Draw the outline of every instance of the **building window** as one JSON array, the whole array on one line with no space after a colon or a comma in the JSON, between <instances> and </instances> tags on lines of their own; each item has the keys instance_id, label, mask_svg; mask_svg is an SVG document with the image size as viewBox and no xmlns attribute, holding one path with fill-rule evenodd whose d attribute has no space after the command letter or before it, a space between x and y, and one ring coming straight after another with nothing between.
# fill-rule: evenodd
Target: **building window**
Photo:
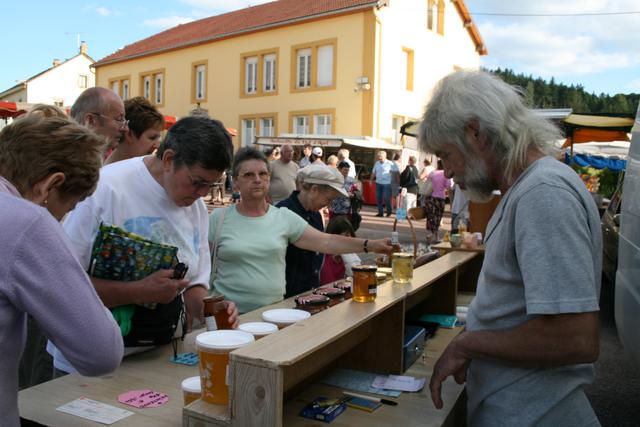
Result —
<instances>
[{"instance_id":1,"label":"building window","mask_svg":"<svg viewBox=\"0 0 640 427\"><path fill-rule=\"evenodd\" d=\"M55 106L62 108L64 107L64 101L60 98L54 98L54 102L53 102Z\"/></svg>"},{"instance_id":2,"label":"building window","mask_svg":"<svg viewBox=\"0 0 640 427\"><path fill-rule=\"evenodd\" d=\"M314 134L321 135L328 135L332 134L331 115L329 114L319 114L314 116Z\"/></svg>"},{"instance_id":3,"label":"building window","mask_svg":"<svg viewBox=\"0 0 640 427\"><path fill-rule=\"evenodd\" d=\"M242 122L242 146L248 146L252 145L255 141L256 131L256 119L243 119Z\"/></svg>"},{"instance_id":4,"label":"building window","mask_svg":"<svg viewBox=\"0 0 640 427\"><path fill-rule=\"evenodd\" d=\"M257 92L257 78L258 58L256 57L245 58L245 88L247 94L253 94Z\"/></svg>"},{"instance_id":5,"label":"building window","mask_svg":"<svg viewBox=\"0 0 640 427\"><path fill-rule=\"evenodd\" d=\"M241 54L241 67L243 74L241 78L240 97L249 97L271 95L277 95L277 80L278 74L277 69L279 49L271 49L263 51L251 52Z\"/></svg>"},{"instance_id":6,"label":"building window","mask_svg":"<svg viewBox=\"0 0 640 427\"><path fill-rule=\"evenodd\" d=\"M88 77L89 76L80 74L78 77L78 87L83 89L88 87Z\"/></svg>"},{"instance_id":7,"label":"building window","mask_svg":"<svg viewBox=\"0 0 640 427\"><path fill-rule=\"evenodd\" d=\"M300 135L305 135L310 133L309 120L309 116L305 115L293 116L293 133Z\"/></svg>"},{"instance_id":8,"label":"building window","mask_svg":"<svg viewBox=\"0 0 640 427\"><path fill-rule=\"evenodd\" d=\"M401 64L401 76L404 78L401 80L403 89L409 91L413 91L414 83L414 52L412 49L404 48L402 50Z\"/></svg>"},{"instance_id":9,"label":"building window","mask_svg":"<svg viewBox=\"0 0 640 427\"><path fill-rule=\"evenodd\" d=\"M260 136L275 136L275 127L274 118L272 117L266 117L261 119L260 120L260 133L259 131Z\"/></svg>"},{"instance_id":10,"label":"building window","mask_svg":"<svg viewBox=\"0 0 640 427\"><path fill-rule=\"evenodd\" d=\"M120 76L122 77L113 78L109 80L109 86L115 93L119 95L122 100L126 100L130 98L130 93L129 76Z\"/></svg>"},{"instance_id":11,"label":"building window","mask_svg":"<svg viewBox=\"0 0 640 427\"><path fill-rule=\"evenodd\" d=\"M394 115L392 118L392 124L393 136L392 140L394 144L399 144L401 139L401 136L400 131L401 127L405 121L404 117L402 116L398 116Z\"/></svg>"},{"instance_id":12,"label":"building window","mask_svg":"<svg viewBox=\"0 0 640 427\"><path fill-rule=\"evenodd\" d=\"M297 88L306 88L311 86L311 49L302 49L297 51L297 70L296 74L297 78L296 85Z\"/></svg>"},{"instance_id":13,"label":"building window","mask_svg":"<svg viewBox=\"0 0 640 427\"><path fill-rule=\"evenodd\" d=\"M146 75L143 79L143 95L146 99L150 99L151 93L151 77Z\"/></svg>"},{"instance_id":14,"label":"building window","mask_svg":"<svg viewBox=\"0 0 640 427\"><path fill-rule=\"evenodd\" d=\"M444 0L428 0L427 11L427 28L432 31L434 31L441 35L444 35L444 9L445 5Z\"/></svg>"},{"instance_id":15,"label":"building window","mask_svg":"<svg viewBox=\"0 0 640 427\"><path fill-rule=\"evenodd\" d=\"M160 73L154 75L155 100L154 101L156 105L159 105L163 103L163 75Z\"/></svg>"},{"instance_id":16,"label":"building window","mask_svg":"<svg viewBox=\"0 0 640 427\"><path fill-rule=\"evenodd\" d=\"M277 122L277 113L263 113L259 114L244 115L240 116L241 141L243 146L254 144L257 136L262 136L269 137L276 136L277 132L276 126Z\"/></svg>"},{"instance_id":17,"label":"building window","mask_svg":"<svg viewBox=\"0 0 640 427\"><path fill-rule=\"evenodd\" d=\"M198 104L207 101L207 82L208 78L207 74L208 70L208 60L193 62L191 65L191 77L192 81L191 88L191 102L194 104Z\"/></svg>"},{"instance_id":18,"label":"building window","mask_svg":"<svg viewBox=\"0 0 640 427\"><path fill-rule=\"evenodd\" d=\"M264 92L272 92L276 90L276 54L269 54L264 56L263 65L264 76L263 77L264 86L263 89Z\"/></svg>"},{"instance_id":19,"label":"building window","mask_svg":"<svg viewBox=\"0 0 640 427\"><path fill-rule=\"evenodd\" d=\"M296 59L292 66L292 74L296 77L292 83L292 91L307 90L312 90L335 89L336 85L336 75L337 41L336 39L325 40L292 47L292 57Z\"/></svg>"}]
</instances>

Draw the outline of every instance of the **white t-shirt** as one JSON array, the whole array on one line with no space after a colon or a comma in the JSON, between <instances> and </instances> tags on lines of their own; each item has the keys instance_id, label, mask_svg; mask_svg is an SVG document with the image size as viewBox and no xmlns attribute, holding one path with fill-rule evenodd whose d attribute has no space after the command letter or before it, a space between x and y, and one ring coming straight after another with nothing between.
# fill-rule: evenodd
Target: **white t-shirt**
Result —
<instances>
[{"instance_id":1,"label":"white t-shirt","mask_svg":"<svg viewBox=\"0 0 640 427\"><path fill-rule=\"evenodd\" d=\"M105 166L101 169L100 178L96 191L76 207L65 219L63 227L69 236L80 262L84 269L88 271L92 246L101 222L117 226L153 241L178 247L178 259L189 266L187 277L191 286L196 284L208 287L211 268L208 241L208 212L201 198L188 207L178 207L168 196L165 190L152 176L143 161L144 157L137 157ZM47 349L54 357L54 367L67 372L76 372L65 360L61 358L62 354L49 342Z\"/></svg>"}]
</instances>

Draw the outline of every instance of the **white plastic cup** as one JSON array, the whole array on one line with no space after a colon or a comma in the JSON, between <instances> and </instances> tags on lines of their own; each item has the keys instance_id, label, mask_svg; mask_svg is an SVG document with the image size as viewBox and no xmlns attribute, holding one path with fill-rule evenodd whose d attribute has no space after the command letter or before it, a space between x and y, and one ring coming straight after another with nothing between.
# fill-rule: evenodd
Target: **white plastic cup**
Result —
<instances>
[{"instance_id":1,"label":"white plastic cup","mask_svg":"<svg viewBox=\"0 0 640 427\"><path fill-rule=\"evenodd\" d=\"M239 325L238 330L239 330L253 334L254 338L257 340L263 337L278 331L278 326L272 323L266 322L247 322Z\"/></svg>"},{"instance_id":2,"label":"white plastic cup","mask_svg":"<svg viewBox=\"0 0 640 427\"><path fill-rule=\"evenodd\" d=\"M201 381L200 376L193 376L195 377L190 377L182 381L181 386L183 392L184 406L188 405L201 397Z\"/></svg>"}]
</instances>

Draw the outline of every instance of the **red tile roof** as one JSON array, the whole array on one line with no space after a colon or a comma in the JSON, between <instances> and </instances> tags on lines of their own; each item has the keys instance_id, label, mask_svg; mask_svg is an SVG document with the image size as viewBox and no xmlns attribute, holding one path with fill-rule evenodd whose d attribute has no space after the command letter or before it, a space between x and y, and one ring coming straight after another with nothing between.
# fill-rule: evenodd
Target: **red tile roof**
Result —
<instances>
[{"instance_id":1,"label":"red tile roof","mask_svg":"<svg viewBox=\"0 0 640 427\"><path fill-rule=\"evenodd\" d=\"M178 48L199 44L234 35L319 17L323 15L332 15L375 6L386 1L372 0L280 0L219 15L180 25L129 45L98 61L93 65L96 67Z\"/></svg>"}]
</instances>

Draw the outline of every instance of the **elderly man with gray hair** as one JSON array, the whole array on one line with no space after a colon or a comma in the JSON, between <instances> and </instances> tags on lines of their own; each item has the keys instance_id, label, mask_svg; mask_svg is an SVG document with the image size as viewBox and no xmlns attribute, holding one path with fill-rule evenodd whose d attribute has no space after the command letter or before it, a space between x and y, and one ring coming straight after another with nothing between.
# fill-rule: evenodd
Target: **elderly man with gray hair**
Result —
<instances>
[{"instance_id":1,"label":"elderly man with gray hair","mask_svg":"<svg viewBox=\"0 0 640 427\"><path fill-rule=\"evenodd\" d=\"M271 174L269 192L271 203L274 205L290 196L292 192L296 189L296 176L300 167L292 160L293 156L293 149L290 145L286 144L281 147L281 154L280 158L270 162Z\"/></svg>"},{"instance_id":2,"label":"elderly man with gray hair","mask_svg":"<svg viewBox=\"0 0 640 427\"><path fill-rule=\"evenodd\" d=\"M460 383L466 380L468 399L468 421L473 426L511 425L526 426L591 426L600 424L581 386L594 379L593 362L597 359L599 350L598 319L602 247L600 225L597 208L581 180L573 170L551 156L558 133L555 127L526 108L519 93L500 79L484 72L464 71L448 75L436 87L419 129L419 143L422 149L441 157L446 177L453 179L472 201L488 201L496 189L504 195L487 227L485 239L485 258L478 280L476 296L469 307L466 329L451 342L435 365L430 384L431 396L436 408L442 408L441 385L451 375Z\"/></svg>"},{"instance_id":3,"label":"elderly man with gray hair","mask_svg":"<svg viewBox=\"0 0 640 427\"><path fill-rule=\"evenodd\" d=\"M351 178L356 179L356 168L354 162L349 158L350 154L349 150L345 148L342 148L338 150L337 154L339 162L346 161L349 165L349 170L348 177Z\"/></svg>"},{"instance_id":4,"label":"elderly man with gray hair","mask_svg":"<svg viewBox=\"0 0 640 427\"><path fill-rule=\"evenodd\" d=\"M105 137L108 142L104 155L105 160L124 138L125 132L128 132L128 121L125 117L125 110L123 101L115 92L109 89L101 87L93 87L86 90L77 98L70 111L71 117L77 122L88 127L98 134Z\"/></svg>"}]
</instances>

